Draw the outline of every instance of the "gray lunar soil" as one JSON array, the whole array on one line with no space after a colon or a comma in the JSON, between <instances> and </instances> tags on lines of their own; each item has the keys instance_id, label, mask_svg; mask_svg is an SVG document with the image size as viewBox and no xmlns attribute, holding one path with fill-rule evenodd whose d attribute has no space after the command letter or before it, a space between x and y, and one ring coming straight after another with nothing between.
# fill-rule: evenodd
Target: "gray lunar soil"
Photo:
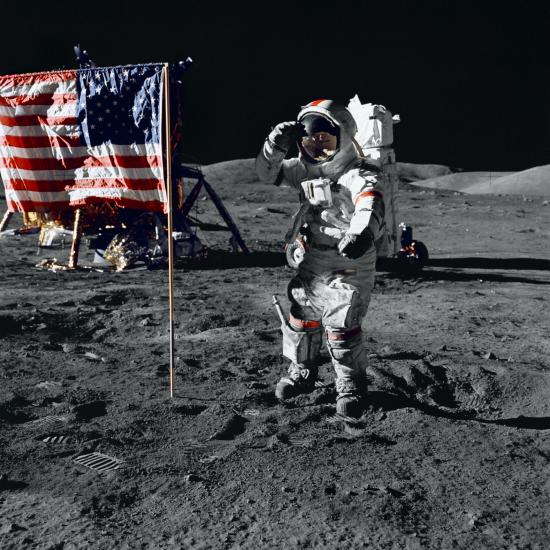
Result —
<instances>
[{"instance_id":1,"label":"gray lunar soil","mask_svg":"<svg viewBox=\"0 0 550 550\"><path fill-rule=\"evenodd\" d=\"M391 261L381 262L365 328L372 378L369 413L355 426L334 419L334 389L330 361L325 353L319 387L285 406L275 401L273 390L287 363L281 355L279 322L270 300L276 293L287 312L286 285L294 272L285 264L283 238L297 204L296 191L259 184L251 173L249 161L206 168L206 176L223 198L252 252L249 256L229 252L229 235L210 200L200 200L191 215L207 225L198 234L211 251L206 260L179 263L176 270L176 362L175 399L169 400L167 270L50 272L34 268L41 257L66 257L67 249L37 250L36 235L1 239L0 352L0 548L74 549L89 548L216 548L531 549L548 549L550 542L550 205L544 196L466 194L402 184L400 196L401 217L430 249L431 262L421 273L404 276ZM119 460L117 469L100 473L74 460L93 451ZM82 266L90 262L91 253L82 246Z\"/></svg>"}]
</instances>

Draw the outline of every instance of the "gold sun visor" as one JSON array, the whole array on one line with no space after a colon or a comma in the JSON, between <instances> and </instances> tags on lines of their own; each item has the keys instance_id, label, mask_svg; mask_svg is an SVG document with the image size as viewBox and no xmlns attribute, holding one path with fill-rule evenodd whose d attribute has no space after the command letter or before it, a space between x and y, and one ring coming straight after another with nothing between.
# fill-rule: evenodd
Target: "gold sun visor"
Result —
<instances>
[{"instance_id":1,"label":"gold sun visor","mask_svg":"<svg viewBox=\"0 0 550 550\"><path fill-rule=\"evenodd\" d=\"M327 117L316 113L308 113L298 121L303 126L303 133L298 142L299 147L306 160L313 163L318 163L330 160L337 152L339 148L339 137L340 133L339 128L334 122Z\"/></svg>"},{"instance_id":2,"label":"gold sun visor","mask_svg":"<svg viewBox=\"0 0 550 550\"><path fill-rule=\"evenodd\" d=\"M309 136L302 137L300 144L303 151L313 160L317 162L326 161L336 154L338 147L338 137L325 132L319 132Z\"/></svg>"}]
</instances>

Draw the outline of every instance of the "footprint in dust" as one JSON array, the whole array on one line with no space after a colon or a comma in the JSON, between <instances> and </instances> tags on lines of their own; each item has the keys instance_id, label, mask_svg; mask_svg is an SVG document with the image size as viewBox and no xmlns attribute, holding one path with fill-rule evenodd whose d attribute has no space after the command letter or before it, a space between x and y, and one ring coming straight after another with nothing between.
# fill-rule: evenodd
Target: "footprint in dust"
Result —
<instances>
[{"instance_id":1,"label":"footprint in dust","mask_svg":"<svg viewBox=\"0 0 550 550\"><path fill-rule=\"evenodd\" d=\"M212 440L215 439L223 440L227 440L234 439L238 435L245 431L245 426L247 419L240 415L236 414L231 414L225 421L221 427L208 439Z\"/></svg>"},{"instance_id":2,"label":"footprint in dust","mask_svg":"<svg viewBox=\"0 0 550 550\"><path fill-rule=\"evenodd\" d=\"M479 411L487 408L487 403L483 396L475 392L468 397L464 402L463 405L465 409Z\"/></svg>"}]
</instances>

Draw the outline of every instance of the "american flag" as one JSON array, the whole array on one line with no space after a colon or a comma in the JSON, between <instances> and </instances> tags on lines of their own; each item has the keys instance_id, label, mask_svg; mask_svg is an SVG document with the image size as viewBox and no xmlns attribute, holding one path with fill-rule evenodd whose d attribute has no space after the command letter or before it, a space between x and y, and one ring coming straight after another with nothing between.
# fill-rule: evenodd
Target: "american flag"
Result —
<instances>
[{"instance_id":1,"label":"american flag","mask_svg":"<svg viewBox=\"0 0 550 550\"><path fill-rule=\"evenodd\" d=\"M165 210L166 198L162 152L161 121L163 91L162 64L113 67L26 74L0 77L0 175L5 187L7 204L10 211L44 211L101 202L111 202L123 207L161 211Z\"/></svg>"}]
</instances>

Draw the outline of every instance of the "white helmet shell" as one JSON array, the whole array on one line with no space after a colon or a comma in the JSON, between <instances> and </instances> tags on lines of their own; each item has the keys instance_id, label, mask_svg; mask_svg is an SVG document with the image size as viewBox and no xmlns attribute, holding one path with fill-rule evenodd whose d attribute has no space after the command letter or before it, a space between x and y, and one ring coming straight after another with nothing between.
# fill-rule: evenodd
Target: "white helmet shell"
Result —
<instances>
[{"instance_id":1,"label":"white helmet shell","mask_svg":"<svg viewBox=\"0 0 550 550\"><path fill-rule=\"evenodd\" d=\"M326 161L314 164L311 164L305 156L300 152L300 157L306 167L308 172L312 175L319 175L330 178L334 180L338 179L360 156L354 142L354 137L357 131L355 119L347 108L329 99L318 99L302 107L298 115L297 120L299 121L309 114L318 114L327 118L338 127L340 131L339 142L339 148L336 154Z\"/></svg>"},{"instance_id":2,"label":"white helmet shell","mask_svg":"<svg viewBox=\"0 0 550 550\"><path fill-rule=\"evenodd\" d=\"M302 107L302 108L298 115L298 121L306 115L316 113L326 116L328 118L347 133L351 140L357 132L357 127L354 118L349 110L344 106L336 103L332 100L326 99L318 99Z\"/></svg>"}]
</instances>

